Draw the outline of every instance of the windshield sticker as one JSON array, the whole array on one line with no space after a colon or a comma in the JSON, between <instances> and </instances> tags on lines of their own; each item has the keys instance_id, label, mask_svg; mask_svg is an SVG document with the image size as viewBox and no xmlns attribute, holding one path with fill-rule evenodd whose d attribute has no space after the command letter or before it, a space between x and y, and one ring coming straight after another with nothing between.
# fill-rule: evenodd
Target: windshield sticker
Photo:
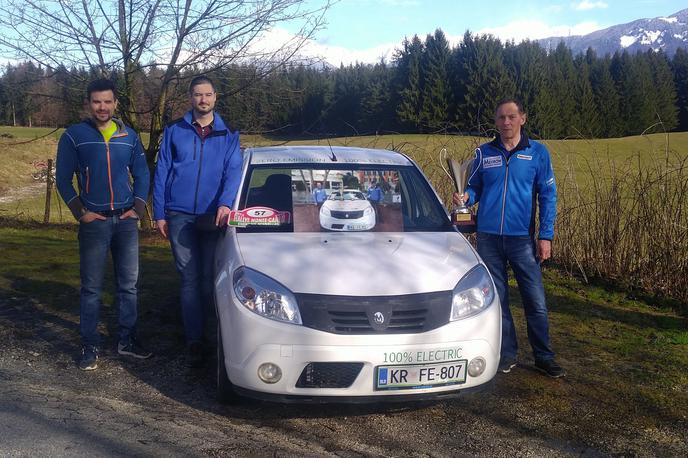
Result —
<instances>
[{"instance_id":1,"label":"windshield sticker","mask_svg":"<svg viewBox=\"0 0 688 458\"><path fill-rule=\"evenodd\" d=\"M501 167L502 165L502 157L500 156L491 156L487 157L483 157L483 168Z\"/></svg>"},{"instance_id":2,"label":"windshield sticker","mask_svg":"<svg viewBox=\"0 0 688 458\"><path fill-rule=\"evenodd\" d=\"M282 224L289 224L291 220L291 216L290 212L284 211L278 211L267 207L257 206L238 211L230 211L228 224L231 226L241 227L254 226L278 226Z\"/></svg>"}]
</instances>

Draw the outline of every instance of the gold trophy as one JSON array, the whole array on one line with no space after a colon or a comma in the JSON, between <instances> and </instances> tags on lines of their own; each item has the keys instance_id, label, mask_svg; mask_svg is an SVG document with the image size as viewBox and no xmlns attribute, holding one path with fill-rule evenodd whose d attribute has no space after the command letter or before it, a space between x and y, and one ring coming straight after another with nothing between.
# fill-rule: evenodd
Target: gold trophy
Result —
<instances>
[{"instance_id":1,"label":"gold trophy","mask_svg":"<svg viewBox=\"0 0 688 458\"><path fill-rule=\"evenodd\" d=\"M463 201L463 196L465 189L469 172L473 163L473 158L460 163L451 158L447 158L447 162L454 182L456 191L462 198L460 204L454 204L451 214L451 218L452 222L461 233L472 233L476 231L476 223L475 216L469 207L467 207Z\"/></svg>"}]
</instances>

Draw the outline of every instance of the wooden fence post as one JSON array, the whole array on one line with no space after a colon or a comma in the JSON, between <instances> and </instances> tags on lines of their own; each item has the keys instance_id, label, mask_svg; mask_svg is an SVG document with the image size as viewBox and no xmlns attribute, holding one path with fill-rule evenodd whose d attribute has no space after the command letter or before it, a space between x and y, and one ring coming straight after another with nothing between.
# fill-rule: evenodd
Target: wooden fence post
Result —
<instances>
[{"instance_id":1,"label":"wooden fence post","mask_svg":"<svg viewBox=\"0 0 688 458\"><path fill-rule=\"evenodd\" d=\"M53 171L52 173L53 165L53 160L49 158L47 162L46 181L46 191L45 208L43 224L48 224L50 219L51 200L53 181Z\"/></svg>"}]
</instances>

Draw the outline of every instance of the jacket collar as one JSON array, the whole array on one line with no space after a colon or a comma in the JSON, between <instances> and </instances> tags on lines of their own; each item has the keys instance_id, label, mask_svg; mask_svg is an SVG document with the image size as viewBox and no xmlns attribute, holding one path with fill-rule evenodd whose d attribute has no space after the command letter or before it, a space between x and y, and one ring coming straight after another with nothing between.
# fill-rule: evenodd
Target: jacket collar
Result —
<instances>
[{"instance_id":1,"label":"jacket collar","mask_svg":"<svg viewBox=\"0 0 688 458\"><path fill-rule=\"evenodd\" d=\"M219 115L216 110L213 114L213 132L225 131L229 130L220 115ZM192 110L190 110L184 114L183 118L189 125L189 126L193 127L193 115Z\"/></svg>"},{"instance_id":2,"label":"jacket collar","mask_svg":"<svg viewBox=\"0 0 688 458\"><path fill-rule=\"evenodd\" d=\"M499 133L495 138L495 139L489 143L496 148L504 152L507 156L507 157L516 152L529 148L530 146L529 138L523 129L521 129L521 137L519 142L515 148L508 152L502 143Z\"/></svg>"},{"instance_id":3,"label":"jacket collar","mask_svg":"<svg viewBox=\"0 0 688 458\"><path fill-rule=\"evenodd\" d=\"M123 122L119 119L113 117L112 120L115 124L117 128L115 132L112 136L112 138L123 137L128 135L126 128ZM84 122L92 127L97 130L99 129L92 118L87 118Z\"/></svg>"}]
</instances>

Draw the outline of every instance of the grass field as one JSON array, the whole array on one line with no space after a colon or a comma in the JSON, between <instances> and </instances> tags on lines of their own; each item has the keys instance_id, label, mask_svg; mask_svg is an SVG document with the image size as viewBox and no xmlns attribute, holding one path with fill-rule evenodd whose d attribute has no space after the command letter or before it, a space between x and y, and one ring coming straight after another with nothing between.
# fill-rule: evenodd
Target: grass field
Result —
<instances>
[{"instance_id":1,"label":"grass field","mask_svg":"<svg viewBox=\"0 0 688 458\"><path fill-rule=\"evenodd\" d=\"M544 141L550 150L557 179L558 194L557 247L554 260L568 271L590 278L616 282L632 290L641 290L660 299L667 297L678 300L678 308L688 312L688 199L688 132L596 140L577 139ZM47 129L0 128L0 216L43 220L45 190L32 186L33 161L55 157L57 133ZM445 202L450 202L453 184L443 168L445 156L460 160L469 158L484 139L473 137L416 134L350 137L327 139L284 139L255 136L242 136L243 147L283 144L322 144L393 149L406 153L419 164ZM54 193L50 221L67 222L72 220ZM26 143L42 134L46 137Z\"/></svg>"}]
</instances>

